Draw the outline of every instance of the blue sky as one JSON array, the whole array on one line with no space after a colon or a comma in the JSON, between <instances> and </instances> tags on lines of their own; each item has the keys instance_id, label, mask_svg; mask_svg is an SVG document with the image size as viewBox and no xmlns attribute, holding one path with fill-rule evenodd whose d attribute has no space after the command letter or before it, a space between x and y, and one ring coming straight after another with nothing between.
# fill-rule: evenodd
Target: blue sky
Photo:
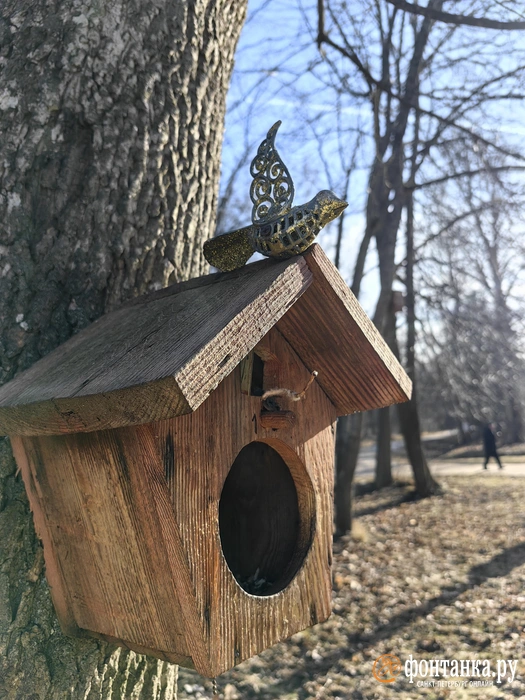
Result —
<instances>
[{"instance_id":1,"label":"blue sky","mask_svg":"<svg viewBox=\"0 0 525 700\"><path fill-rule=\"evenodd\" d=\"M236 207L246 207L247 224L251 205L249 198L249 163L269 127L279 119L283 122L277 137L276 145L294 180L296 191L295 203L299 204L310 199L319 189L330 188L339 196L343 196L344 182L343 170L349 165L358 132L367 133L371 128L371 113L368 105L334 89L333 72L322 62L316 43L316 3L275 0L253 0L249 4L249 16L240 39L228 102L229 106L223 152L223 184L248 146L250 155L236 182ZM430 75L426 81L447 100L447 90L466 90L484 77L512 67L512 45L525 50L525 40L515 32L512 37L498 35L491 46L486 40L496 36L476 29L460 29L455 47L455 61L451 67L442 67L438 84ZM357 152L357 166L351 176L341 270L347 282L351 281L356 254L364 228L363 210L365 205L368 168L373 154L370 139L362 135ZM523 148L525 141L525 111L521 101L508 101L503 108L494 102L472 127L480 130L497 128L502 138L516 148ZM368 313L372 314L378 290L375 256L372 251L367 264L368 272L360 300ZM333 224L320 234L319 241L327 253L333 258L336 230ZM476 44L482 66L469 68L458 59ZM364 15L358 19L366 28L368 2L348 2ZM499 65L493 64L498 42L510 48L507 56L499 57ZM417 212L421 225L425 227L424 211ZM356 81L348 86L350 90L360 88ZM335 137L339 131L345 134L344 139ZM470 128L468 116L462 123ZM437 177L441 163L435 163ZM430 97L427 102L429 108L433 107ZM427 169L425 178L432 173ZM374 37L370 34L370 47Z\"/></svg>"}]
</instances>

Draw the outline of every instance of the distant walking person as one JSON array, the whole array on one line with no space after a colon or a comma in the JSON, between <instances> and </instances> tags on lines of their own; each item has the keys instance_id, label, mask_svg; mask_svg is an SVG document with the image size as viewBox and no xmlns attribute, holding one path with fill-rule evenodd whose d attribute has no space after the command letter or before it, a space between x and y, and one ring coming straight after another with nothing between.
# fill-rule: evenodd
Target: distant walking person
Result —
<instances>
[{"instance_id":1,"label":"distant walking person","mask_svg":"<svg viewBox=\"0 0 525 700\"><path fill-rule=\"evenodd\" d=\"M498 464L500 469L504 468L503 467L499 457L496 448L496 439L494 433L492 429L492 424L487 424L483 431L483 439L485 459L484 465L484 469L487 469L487 465L490 457L494 457Z\"/></svg>"}]
</instances>

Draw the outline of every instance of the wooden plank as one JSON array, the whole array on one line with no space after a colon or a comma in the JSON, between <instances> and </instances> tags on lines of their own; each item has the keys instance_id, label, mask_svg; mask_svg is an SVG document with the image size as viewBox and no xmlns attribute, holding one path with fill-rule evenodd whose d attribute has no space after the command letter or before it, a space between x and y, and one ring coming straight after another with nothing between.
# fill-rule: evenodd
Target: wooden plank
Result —
<instances>
[{"instance_id":1,"label":"wooden plank","mask_svg":"<svg viewBox=\"0 0 525 700\"><path fill-rule=\"evenodd\" d=\"M259 416L261 426L266 429L275 429L275 430L293 426L296 420L296 416L293 411L283 410L272 412L262 410Z\"/></svg>"},{"instance_id":2,"label":"wooden plank","mask_svg":"<svg viewBox=\"0 0 525 700\"><path fill-rule=\"evenodd\" d=\"M320 372L317 381L335 405L338 415L378 408L408 400L411 395L411 382L401 366L336 269L323 252L317 243L303 256L314 275L314 282L284 317L276 325L293 347L308 368Z\"/></svg>"},{"instance_id":3,"label":"wooden plank","mask_svg":"<svg viewBox=\"0 0 525 700\"><path fill-rule=\"evenodd\" d=\"M154 657L172 663L192 669L195 668L191 657L181 655L171 651L162 651L157 649L153 649L136 644L132 642L125 642L109 635L105 635L95 632L86 632L82 630L77 634L71 636L87 637L93 637L114 645L122 647L143 655Z\"/></svg>"},{"instance_id":4,"label":"wooden plank","mask_svg":"<svg viewBox=\"0 0 525 700\"><path fill-rule=\"evenodd\" d=\"M0 407L0 432L12 435L54 435L81 432L88 432L159 420L192 411L172 376L156 382L106 393L97 394L80 398L66 398L18 406Z\"/></svg>"},{"instance_id":5,"label":"wooden plank","mask_svg":"<svg viewBox=\"0 0 525 700\"><path fill-rule=\"evenodd\" d=\"M238 300L237 313L227 325L220 328L206 328L206 333L210 338L209 343L193 356L175 375L176 380L191 407L195 410L219 384L222 379L233 371L242 359L295 303L312 282L313 276L303 258L297 257L287 261L286 269L251 302ZM274 263L269 269L278 266ZM198 332L203 332L199 327Z\"/></svg>"},{"instance_id":6,"label":"wooden plank","mask_svg":"<svg viewBox=\"0 0 525 700\"><path fill-rule=\"evenodd\" d=\"M290 307L311 282L312 276L303 259L297 258L290 261L258 265L256 274L245 273L216 276L214 282L189 286L184 290L120 309L104 317L77 335L0 389L0 430L8 434L56 434L144 423L186 413L201 403Z\"/></svg>"},{"instance_id":7,"label":"wooden plank","mask_svg":"<svg viewBox=\"0 0 525 700\"><path fill-rule=\"evenodd\" d=\"M79 635L79 629L74 617L72 609L72 603L63 574L51 536L50 528L46 514L45 501L38 479L35 479L35 471L29 460L21 437L11 437L10 442L17 464L20 470L33 516L36 534L42 542L46 567L45 571L55 609L62 631L71 636Z\"/></svg>"},{"instance_id":8,"label":"wooden plank","mask_svg":"<svg viewBox=\"0 0 525 700\"><path fill-rule=\"evenodd\" d=\"M296 632L327 618L331 610L331 559L334 431L335 409L315 381L303 401L291 403L282 399L283 411L292 408L296 416L295 424L276 429L263 427L259 419L263 399L241 394L241 372L239 366L194 413L146 427L152 431L164 451L168 484L189 565L203 631L206 639L212 674L218 674ZM313 531L302 530L299 539L313 537L311 546L299 572L286 588L270 596L256 596L247 594L234 578L223 555L219 530L219 503L224 482L235 459L245 445L260 439L276 449L293 471L298 493L300 513L315 507ZM256 350L266 357L264 389L283 386L300 392L311 375L279 332L274 328L261 342Z\"/></svg>"},{"instance_id":9,"label":"wooden plank","mask_svg":"<svg viewBox=\"0 0 525 700\"><path fill-rule=\"evenodd\" d=\"M139 428L63 436L22 438L14 443L22 445L26 459L21 460L25 480L30 471L29 485L38 492L38 513L45 512L44 522L40 523L38 530L44 541L44 554L58 616L66 631L75 634L85 632L119 640L125 647L155 650L160 658L181 659L189 658L200 667L207 668L207 661L188 569L165 480L162 456L149 432Z\"/></svg>"},{"instance_id":10,"label":"wooden plank","mask_svg":"<svg viewBox=\"0 0 525 700\"><path fill-rule=\"evenodd\" d=\"M269 263L269 259L266 258L249 264L230 272L217 272L173 284L169 286L132 299L123 304L121 308L126 308L139 305L153 303L160 299L171 296L194 289L210 285L217 285L231 279L243 278L246 275L258 274L260 268L266 267Z\"/></svg>"}]
</instances>

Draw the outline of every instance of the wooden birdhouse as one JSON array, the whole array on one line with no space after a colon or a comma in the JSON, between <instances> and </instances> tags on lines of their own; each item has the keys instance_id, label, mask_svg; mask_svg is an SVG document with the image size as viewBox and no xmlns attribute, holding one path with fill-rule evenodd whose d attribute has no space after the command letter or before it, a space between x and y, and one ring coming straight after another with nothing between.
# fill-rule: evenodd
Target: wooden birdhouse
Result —
<instances>
[{"instance_id":1,"label":"wooden birdhouse","mask_svg":"<svg viewBox=\"0 0 525 700\"><path fill-rule=\"evenodd\" d=\"M26 486L38 534L43 542L47 576L59 620L66 635L91 635L137 651L194 668L211 677L330 615L333 476L335 417L407 400L411 392L408 378L331 263L317 245L308 252L285 261L263 260L231 273L212 274L147 295L101 318L0 389L0 429L9 436ZM315 370L318 374L300 400L300 396Z\"/></svg>"}]
</instances>

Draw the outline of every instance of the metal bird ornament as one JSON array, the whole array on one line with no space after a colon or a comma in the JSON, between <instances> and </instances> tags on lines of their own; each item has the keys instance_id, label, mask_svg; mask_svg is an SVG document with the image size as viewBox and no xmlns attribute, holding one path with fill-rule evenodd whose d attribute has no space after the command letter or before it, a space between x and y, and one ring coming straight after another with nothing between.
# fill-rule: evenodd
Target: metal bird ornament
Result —
<instances>
[{"instance_id":1,"label":"metal bird ornament","mask_svg":"<svg viewBox=\"0 0 525 700\"><path fill-rule=\"evenodd\" d=\"M271 127L251 163L250 170L253 179L250 189L250 198L253 203L252 214L252 225L218 236L205 242L203 250L206 261L221 271L231 271L243 266L254 252L277 259L285 259L301 253L308 249L322 228L342 213L348 204L328 190L322 190L311 200L305 204L293 207L294 187L290 173L282 161L274 144L276 133L282 121L278 121Z\"/></svg>"}]
</instances>

